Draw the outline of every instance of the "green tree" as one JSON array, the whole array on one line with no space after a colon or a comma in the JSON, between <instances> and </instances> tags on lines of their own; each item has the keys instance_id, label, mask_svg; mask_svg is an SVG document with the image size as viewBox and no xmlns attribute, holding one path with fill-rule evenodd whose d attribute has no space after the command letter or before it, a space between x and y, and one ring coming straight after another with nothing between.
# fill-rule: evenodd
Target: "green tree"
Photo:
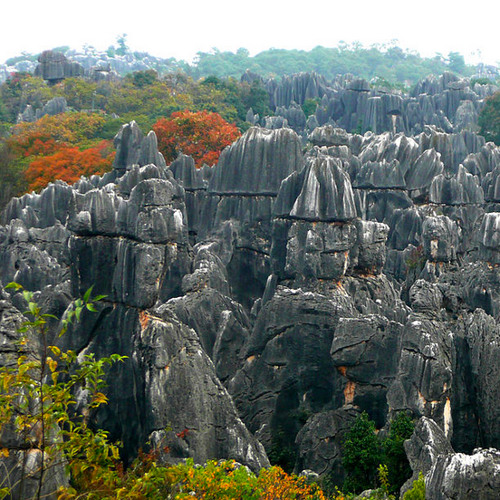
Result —
<instances>
[{"instance_id":1,"label":"green tree","mask_svg":"<svg viewBox=\"0 0 500 500\"><path fill-rule=\"evenodd\" d=\"M126 77L131 80L132 84L137 87L141 88L149 86L158 81L158 75L156 71L152 69L141 71L136 71Z\"/></svg>"},{"instance_id":2,"label":"green tree","mask_svg":"<svg viewBox=\"0 0 500 500\"><path fill-rule=\"evenodd\" d=\"M450 71L461 75L465 73L466 66L464 58L460 53L456 52L450 52L448 55L448 59L449 63L448 64Z\"/></svg>"},{"instance_id":3,"label":"green tree","mask_svg":"<svg viewBox=\"0 0 500 500\"><path fill-rule=\"evenodd\" d=\"M498 92L488 98L487 98L484 106L479 116L478 122L480 129L480 134L484 136L487 141L493 141L498 146L500 146L500 92Z\"/></svg>"},{"instance_id":4,"label":"green tree","mask_svg":"<svg viewBox=\"0 0 500 500\"><path fill-rule=\"evenodd\" d=\"M358 416L346 435L343 445L343 454L342 463L346 474L346 478L344 484L344 490L351 492L360 492L366 489L372 488L376 485L377 473L377 467L381 460L381 446L376 434L375 423L369 419L367 412L363 412Z\"/></svg>"},{"instance_id":5,"label":"green tree","mask_svg":"<svg viewBox=\"0 0 500 500\"><path fill-rule=\"evenodd\" d=\"M104 465L108 466L119 459L118 448L108 442L108 433L102 430L92 431L89 426L89 414L108 400L103 392L105 367L125 358L116 354L97 361L92 353L78 357L75 351L62 352L57 346L48 344L52 335L49 327L50 321L59 319L52 315L44 313L35 301L33 292L25 290L18 283L11 283L5 288L20 291L27 304L26 319L18 331L21 336L17 343L17 364L0 367L0 433L14 433L20 441L20 449L38 458L29 472L22 467L19 480L14 483L9 473L3 475L0 485L0 498L10 495L24 499L24 485L28 475L37 479L36 499L54 492L46 491L45 480L49 472L54 472L55 468L61 468L65 458L74 479L92 469ZM92 297L90 288L81 299L77 299L66 312L59 335L63 334L71 323L79 320L84 310L95 311L95 302L101 300L103 296ZM74 395L76 389L86 391L88 395L86 407L82 413L77 413ZM9 450L3 447L1 456L9 457Z\"/></svg>"},{"instance_id":6,"label":"green tree","mask_svg":"<svg viewBox=\"0 0 500 500\"><path fill-rule=\"evenodd\" d=\"M117 55L123 56L129 52L129 48L126 43L127 33L122 33L124 34L119 35L116 40L118 45L118 47L115 52L116 52L116 56Z\"/></svg>"},{"instance_id":7,"label":"green tree","mask_svg":"<svg viewBox=\"0 0 500 500\"><path fill-rule=\"evenodd\" d=\"M303 111L307 118L315 113L319 103L319 99L313 99L309 98L305 100L305 101L302 105L302 109Z\"/></svg>"},{"instance_id":8,"label":"green tree","mask_svg":"<svg viewBox=\"0 0 500 500\"><path fill-rule=\"evenodd\" d=\"M404 441L410 438L414 429L414 424L412 419L404 412L399 412L391 422L388 436L383 442L383 461L388 470L388 481L390 485L390 491L396 493L401 487L412 475L412 470L408 461L403 445Z\"/></svg>"}]
</instances>

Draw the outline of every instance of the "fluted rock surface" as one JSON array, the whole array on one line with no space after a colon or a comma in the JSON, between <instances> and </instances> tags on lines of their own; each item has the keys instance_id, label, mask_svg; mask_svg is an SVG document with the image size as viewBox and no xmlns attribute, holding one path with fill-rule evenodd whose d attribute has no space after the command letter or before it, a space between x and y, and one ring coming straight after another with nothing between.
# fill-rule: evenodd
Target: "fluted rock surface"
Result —
<instances>
[{"instance_id":1,"label":"fluted rock surface","mask_svg":"<svg viewBox=\"0 0 500 500\"><path fill-rule=\"evenodd\" d=\"M114 171L69 185L58 181L41 192L12 200L4 213L0 230L0 279L4 283L14 279L42 296L50 311L62 314L70 301L94 284L94 292L107 295L95 315L84 313L81 325L71 329L61 341L65 346L103 356L116 352L130 357L110 374L109 405L96 415L96 421L126 443L125 455L130 458L145 441L169 444L171 461L191 456L198 462L211 458L234 458L256 469L268 462L252 431L271 451L286 451L296 471L308 468L342 481L342 436L359 411L366 410L383 433L399 410L428 420L417 427L416 442L429 441L427 451L413 453L428 473L435 465L437 492L446 477L461 477L455 463L483 463L487 472L495 455L478 452L475 459L457 455L500 445L498 389L500 298L500 149L471 132L462 114L480 105L467 82L448 76L422 83L414 96L385 94L352 77L329 83L305 76L269 85L282 115L271 120L279 129L252 128L223 152L217 165L196 170L193 159L181 154L168 168L158 153L154 134L143 135L134 122L123 127L116 139L117 151ZM321 99L316 115L305 126L324 125L310 133L312 146L284 124L303 127L298 105L310 96ZM364 126L392 127L382 133L351 133L365 118ZM440 445L448 439L459 453L451 460L452 448ZM444 453L438 470L434 449ZM449 479L454 488L464 479ZM477 495L489 487L481 482ZM163 432L169 422L175 432Z\"/></svg>"}]
</instances>

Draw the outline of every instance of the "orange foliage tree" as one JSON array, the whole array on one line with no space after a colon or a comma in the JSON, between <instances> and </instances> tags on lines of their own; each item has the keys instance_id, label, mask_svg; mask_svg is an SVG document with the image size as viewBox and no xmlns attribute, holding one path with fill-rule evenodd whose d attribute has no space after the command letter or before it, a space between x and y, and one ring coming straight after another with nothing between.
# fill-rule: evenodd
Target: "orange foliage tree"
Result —
<instances>
[{"instance_id":1,"label":"orange foliage tree","mask_svg":"<svg viewBox=\"0 0 500 500\"><path fill-rule=\"evenodd\" d=\"M106 141L99 139L99 135L105 123L105 119L102 115L95 113L76 112L59 114L52 116L45 116L33 123L21 123L13 127L12 134L7 140L8 149L17 157L17 163L23 165L24 175L28 190L37 190L45 187L48 183L57 179L72 183L79 179L83 175L101 174L111 168L114 155L111 141Z\"/></svg>"},{"instance_id":2,"label":"orange foliage tree","mask_svg":"<svg viewBox=\"0 0 500 500\"><path fill-rule=\"evenodd\" d=\"M216 163L223 149L237 139L241 134L236 126L227 122L217 113L205 111L193 112L187 111L175 112L168 118L161 118L154 124L153 129L157 135L159 148L168 163L172 162L177 156L179 152L192 156L198 169L205 163L211 165Z\"/></svg>"},{"instance_id":3,"label":"orange foliage tree","mask_svg":"<svg viewBox=\"0 0 500 500\"><path fill-rule=\"evenodd\" d=\"M57 179L62 180L70 184L76 182L82 175L89 176L95 174L101 174L111 169L115 153L112 149L112 142L104 140L94 147L82 150L77 147L64 145L51 155L38 157L31 162L25 173L25 176L28 183L28 190L38 190L44 187L49 183Z\"/></svg>"},{"instance_id":4,"label":"orange foliage tree","mask_svg":"<svg viewBox=\"0 0 500 500\"><path fill-rule=\"evenodd\" d=\"M76 145L78 143L95 139L98 135L105 123L105 119L102 115L95 113L76 112L74 113L63 113L51 116L47 115L34 122L24 122L17 125L13 128L11 137L8 142L12 150L16 153L26 157L32 155L52 153L58 148L56 144ZM44 147L39 144L48 143Z\"/></svg>"}]
</instances>

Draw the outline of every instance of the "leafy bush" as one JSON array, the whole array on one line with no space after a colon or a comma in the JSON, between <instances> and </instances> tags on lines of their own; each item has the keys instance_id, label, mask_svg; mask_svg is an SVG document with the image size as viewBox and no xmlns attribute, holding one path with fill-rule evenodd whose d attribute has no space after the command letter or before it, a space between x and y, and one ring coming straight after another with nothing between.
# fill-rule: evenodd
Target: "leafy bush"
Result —
<instances>
[{"instance_id":1,"label":"leafy bush","mask_svg":"<svg viewBox=\"0 0 500 500\"><path fill-rule=\"evenodd\" d=\"M343 454L342 463L346 473L346 477L343 489L352 492L360 492L366 489L373 487L376 481L377 473L377 466L381 461L381 444L375 432L375 426L374 422L370 420L367 413L363 412L358 416L346 435L343 445Z\"/></svg>"},{"instance_id":2,"label":"leafy bush","mask_svg":"<svg viewBox=\"0 0 500 500\"><path fill-rule=\"evenodd\" d=\"M275 466L268 469L262 469L258 475L253 474L246 467L238 466L233 461L209 462L203 467L195 466L191 458L185 462L167 469L166 474L168 481L173 487L176 499L202 498L208 500L230 500L234 499L257 500L291 499L304 500L325 500L325 496L316 484L308 485L305 479L285 473L281 468Z\"/></svg>"},{"instance_id":3,"label":"leafy bush","mask_svg":"<svg viewBox=\"0 0 500 500\"><path fill-rule=\"evenodd\" d=\"M478 124L480 128L480 134L484 136L487 141L493 141L496 145L500 145L500 91L491 96L485 100L485 104L479 115Z\"/></svg>"},{"instance_id":4,"label":"leafy bush","mask_svg":"<svg viewBox=\"0 0 500 500\"><path fill-rule=\"evenodd\" d=\"M410 438L414 429L414 424L411 418L404 412L399 412L391 422L388 436L383 442L383 453L382 462L387 466L388 474L387 480L390 485L389 491L393 493L398 492L406 480L411 477L412 471L403 446L404 441Z\"/></svg>"},{"instance_id":5,"label":"leafy bush","mask_svg":"<svg viewBox=\"0 0 500 500\"><path fill-rule=\"evenodd\" d=\"M414 481L411 489L406 492L403 496L403 500L425 500L426 496L425 482L422 473L420 472L417 480Z\"/></svg>"},{"instance_id":6,"label":"leafy bush","mask_svg":"<svg viewBox=\"0 0 500 500\"><path fill-rule=\"evenodd\" d=\"M346 474L346 479L344 485L344 490L356 492L376 487L377 477L386 494L397 493L406 480L411 477L412 471L406 456L403 445L404 441L410 437L413 432L414 426L413 422L409 416L403 412L398 413L391 422L388 436L382 440L376 435L374 422L369 419L367 413L363 412L357 418L346 435L343 450L343 464Z\"/></svg>"},{"instance_id":7,"label":"leafy bush","mask_svg":"<svg viewBox=\"0 0 500 500\"><path fill-rule=\"evenodd\" d=\"M119 361L123 361L124 357L115 355L97 360L92 353L78 357L76 352L70 350L63 353L57 346L48 345L49 333L48 323L54 316L44 313L33 299L33 294L14 282L5 287L21 290L28 307L25 315L32 317L23 323L18 332L22 335L17 344L17 363L13 366L1 366L0 371L0 436L4 432L14 434L20 442L25 454L40 458L27 472L23 466L18 483L14 482L8 473L3 475L0 485L0 497L12 494L23 498L23 486L27 476L37 479L37 499L42 495L42 488L49 471L61 466L62 456L66 462L73 479L78 480L82 476L103 475L99 473L119 459L119 451L117 446L109 443L107 432L102 430L92 431L89 426L89 414L108 400L103 392L105 367ZM100 296L92 298L90 288L82 299L76 300L63 319L60 335L64 333L70 323L78 321L84 310L95 311L94 303L104 297ZM83 412L78 413L73 395L77 389L87 392L87 404ZM9 457L9 449L3 447L2 456ZM41 346L40 352L34 346Z\"/></svg>"}]
</instances>

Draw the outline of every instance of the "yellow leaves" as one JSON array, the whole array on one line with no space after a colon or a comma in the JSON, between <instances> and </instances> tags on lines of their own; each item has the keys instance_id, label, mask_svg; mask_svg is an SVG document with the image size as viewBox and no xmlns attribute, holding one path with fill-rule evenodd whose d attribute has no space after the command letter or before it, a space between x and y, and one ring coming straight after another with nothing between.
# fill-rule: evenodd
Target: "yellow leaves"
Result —
<instances>
[{"instance_id":1,"label":"yellow leaves","mask_svg":"<svg viewBox=\"0 0 500 500\"><path fill-rule=\"evenodd\" d=\"M54 355L58 357L61 356L61 351L59 347L55 346L49 346L48 349L51 350Z\"/></svg>"},{"instance_id":2,"label":"yellow leaves","mask_svg":"<svg viewBox=\"0 0 500 500\"><path fill-rule=\"evenodd\" d=\"M58 365L57 361L49 357L47 359L47 365L52 373L56 371Z\"/></svg>"},{"instance_id":3,"label":"yellow leaves","mask_svg":"<svg viewBox=\"0 0 500 500\"><path fill-rule=\"evenodd\" d=\"M97 406L101 404L107 404L108 400L108 399L103 393L99 392L98 392L93 396L92 401L92 406L96 405Z\"/></svg>"},{"instance_id":4,"label":"yellow leaves","mask_svg":"<svg viewBox=\"0 0 500 500\"><path fill-rule=\"evenodd\" d=\"M9 456L9 450L6 448L0 448L0 457L3 457L8 458Z\"/></svg>"}]
</instances>

